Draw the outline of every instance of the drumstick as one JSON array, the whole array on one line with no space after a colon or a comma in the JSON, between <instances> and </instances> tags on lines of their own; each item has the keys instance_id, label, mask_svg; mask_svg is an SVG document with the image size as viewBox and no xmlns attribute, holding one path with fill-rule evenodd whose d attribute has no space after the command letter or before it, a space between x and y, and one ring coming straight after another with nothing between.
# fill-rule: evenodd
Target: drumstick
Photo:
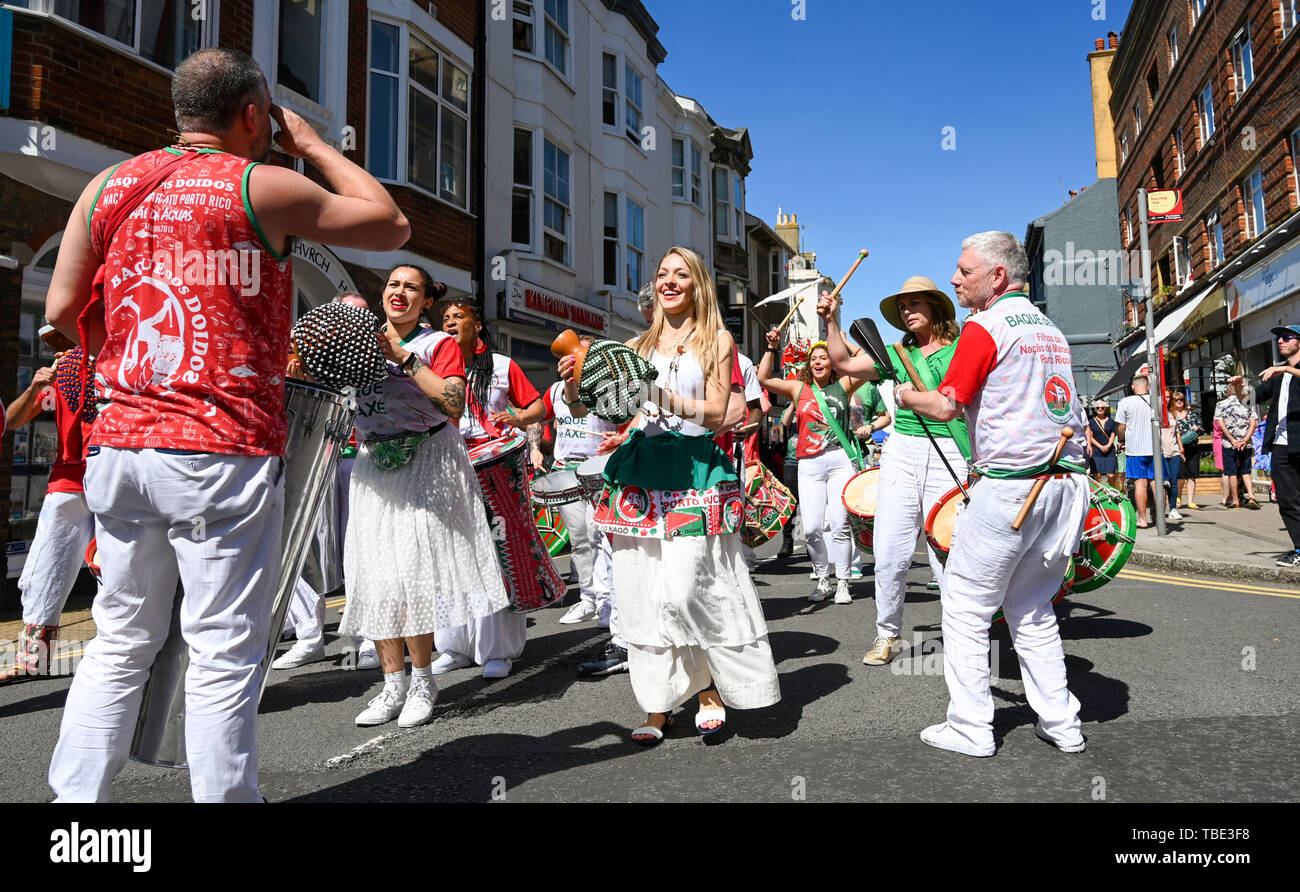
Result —
<instances>
[{"instance_id":1,"label":"drumstick","mask_svg":"<svg viewBox=\"0 0 1300 892\"><path fill-rule=\"evenodd\" d=\"M1035 481L1021 510L1012 525L1013 531L1018 531L1021 527L1046 481L1047 477L1041 477ZM1066 445L1075 433L1072 427L1067 426L1062 429L1059 442L1049 463L1049 468L1057 462Z\"/></svg>"},{"instance_id":2,"label":"drumstick","mask_svg":"<svg viewBox=\"0 0 1300 892\"><path fill-rule=\"evenodd\" d=\"M802 303L803 303L805 299L802 295L793 305L789 312L777 326L775 330L782 331L791 320Z\"/></svg>"},{"instance_id":3,"label":"drumstick","mask_svg":"<svg viewBox=\"0 0 1300 892\"><path fill-rule=\"evenodd\" d=\"M829 296L831 300L836 299L842 289L847 283L862 261L867 258L869 253L867 249L862 249L850 269L839 282ZM790 321L798 308L805 299L802 295L792 307L790 311L777 327L778 331L783 330Z\"/></svg>"},{"instance_id":4,"label":"drumstick","mask_svg":"<svg viewBox=\"0 0 1300 892\"><path fill-rule=\"evenodd\" d=\"M920 413L914 412L915 417L919 422L945 467L963 495L963 504L969 504L969 494L967 488L958 476L943 451L939 446L928 426L924 417ZM904 367L914 388L919 392L926 392L926 388L922 382L908 354L900 341L892 345ZM883 357L881 362L888 362L887 357Z\"/></svg>"},{"instance_id":5,"label":"drumstick","mask_svg":"<svg viewBox=\"0 0 1300 892\"><path fill-rule=\"evenodd\" d=\"M927 389L921 380L908 354L901 342L896 342L892 345L900 359L908 375L915 390L919 392L926 392Z\"/></svg>"},{"instance_id":6,"label":"drumstick","mask_svg":"<svg viewBox=\"0 0 1300 892\"><path fill-rule=\"evenodd\" d=\"M599 435L598 433L579 426L572 425L556 424L556 430L564 430L571 431L591 436Z\"/></svg>"}]
</instances>

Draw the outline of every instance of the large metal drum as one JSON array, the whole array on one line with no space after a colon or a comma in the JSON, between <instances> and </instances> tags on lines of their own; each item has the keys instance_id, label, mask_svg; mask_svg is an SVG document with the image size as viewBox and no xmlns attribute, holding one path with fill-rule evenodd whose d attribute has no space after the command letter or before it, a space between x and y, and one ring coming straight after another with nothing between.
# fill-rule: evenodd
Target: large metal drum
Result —
<instances>
[{"instance_id":1,"label":"large metal drum","mask_svg":"<svg viewBox=\"0 0 1300 892\"><path fill-rule=\"evenodd\" d=\"M268 631L261 686L264 690L287 611L314 537L327 490L332 488L341 449L348 443L358 408L352 388L338 390L291 379L286 382L286 409L288 424L284 479L284 521L282 531L282 558ZM130 756L138 761L166 767L187 768L184 726L185 704L185 677L188 666L188 649L180 632L179 616L182 593L178 586L169 636L155 660L145 687Z\"/></svg>"}]
</instances>

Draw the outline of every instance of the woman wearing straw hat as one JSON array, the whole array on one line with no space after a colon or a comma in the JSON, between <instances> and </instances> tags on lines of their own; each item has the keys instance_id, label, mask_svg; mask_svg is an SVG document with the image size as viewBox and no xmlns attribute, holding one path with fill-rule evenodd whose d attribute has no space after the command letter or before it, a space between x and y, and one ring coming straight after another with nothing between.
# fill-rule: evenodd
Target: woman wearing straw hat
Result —
<instances>
[{"instance_id":1,"label":"woman wearing straw hat","mask_svg":"<svg viewBox=\"0 0 1300 892\"><path fill-rule=\"evenodd\" d=\"M901 628L905 584L917 540L930 508L955 484L914 412L898 407L894 417L895 431L883 447L874 528L874 542L877 618L877 637L862 661L869 665L886 665L902 649ZM926 276L909 277L899 292L881 300L880 315L906 334L901 343L927 390L935 390L944 377L955 350L959 333L953 301ZM817 310L827 320L827 339L837 371L879 380L882 369L866 354L851 358L834 317L836 303L823 294ZM950 465L961 473L970 451L963 418L947 424L931 423L929 429ZM888 349L898 380L907 380L907 372L895 349ZM927 550L931 569L937 573L941 567L932 549Z\"/></svg>"}]
</instances>

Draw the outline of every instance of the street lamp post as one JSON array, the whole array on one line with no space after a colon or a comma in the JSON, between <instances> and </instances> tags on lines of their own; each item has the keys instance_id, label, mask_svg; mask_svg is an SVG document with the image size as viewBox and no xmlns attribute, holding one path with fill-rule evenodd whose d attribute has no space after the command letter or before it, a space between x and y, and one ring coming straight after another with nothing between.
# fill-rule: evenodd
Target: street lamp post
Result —
<instances>
[{"instance_id":1,"label":"street lamp post","mask_svg":"<svg viewBox=\"0 0 1300 892\"><path fill-rule=\"evenodd\" d=\"M1148 378L1150 402L1152 413L1152 458L1154 474L1152 500L1158 535L1162 537L1167 535L1165 513L1163 458L1160 431L1160 420L1164 412L1163 389L1160 385L1160 376L1156 364L1158 360L1155 347L1153 290L1151 286L1151 258L1149 245L1147 189L1138 189L1141 257L1145 308L1146 348L1150 373Z\"/></svg>"}]
</instances>

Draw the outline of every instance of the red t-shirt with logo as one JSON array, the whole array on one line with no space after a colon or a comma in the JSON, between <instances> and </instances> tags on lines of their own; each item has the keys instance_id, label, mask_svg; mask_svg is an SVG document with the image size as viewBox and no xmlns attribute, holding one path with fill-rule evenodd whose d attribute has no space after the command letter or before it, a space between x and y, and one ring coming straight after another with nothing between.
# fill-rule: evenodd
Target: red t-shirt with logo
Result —
<instances>
[{"instance_id":1,"label":"red t-shirt with logo","mask_svg":"<svg viewBox=\"0 0 1300 892\"><path fill-rule=\"evenodd\" d=\"M89 221L92 241L104 257L104 311L108 337L98 359L96 384L105 402L90 438L93 445L127 448L169 448L242 455L283 455L287 432L284 395L293 292L290 261L266 243L248 201L247 181L255 163L240 156L209 150L185 150L195 156L180 163L136 209L105 245L104 220L110 208L125 200L137 179L181 149L163 149L132 158L115 168L98 193Z\"/></svg>"}]
</instances>

